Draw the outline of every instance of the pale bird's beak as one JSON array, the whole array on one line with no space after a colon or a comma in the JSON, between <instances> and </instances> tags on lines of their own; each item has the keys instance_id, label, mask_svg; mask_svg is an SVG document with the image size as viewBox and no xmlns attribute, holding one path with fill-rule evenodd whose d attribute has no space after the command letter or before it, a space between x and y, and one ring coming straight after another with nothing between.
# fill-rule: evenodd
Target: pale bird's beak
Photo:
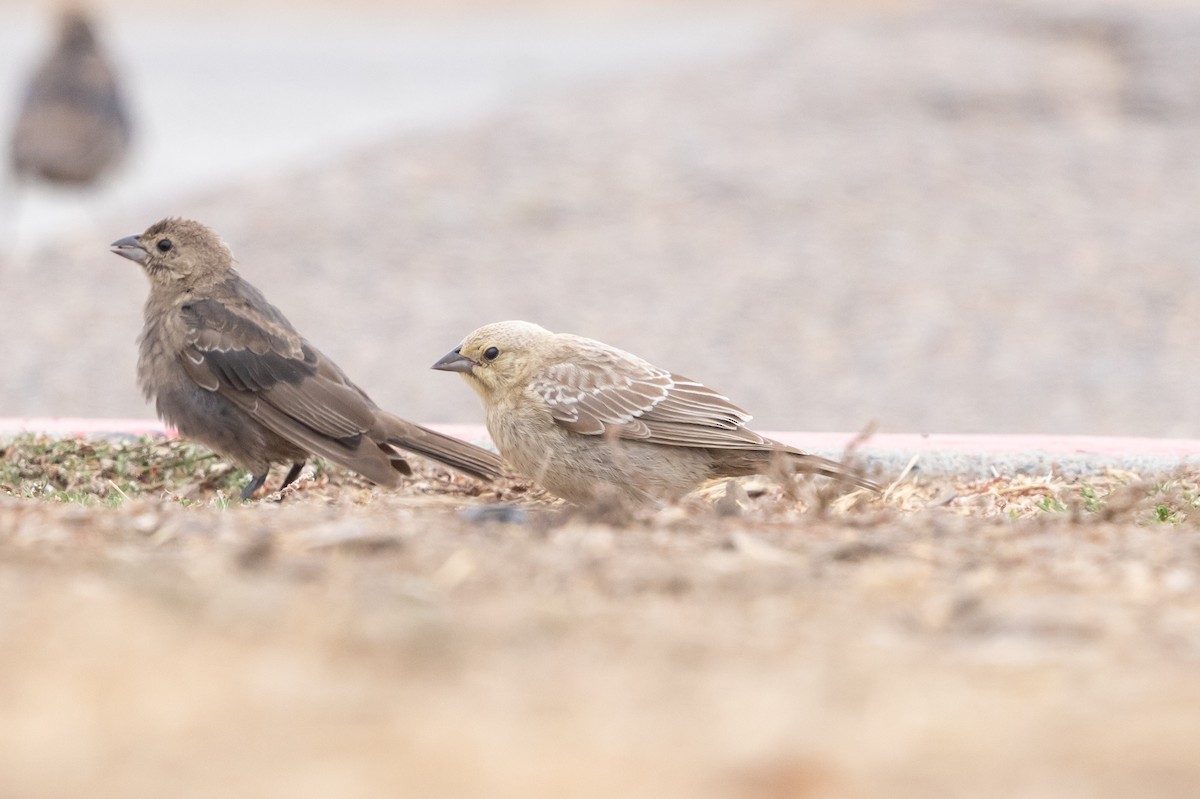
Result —
<instances>
[{"instance_id":1,"label":"pale bird's beak","mask_svg":"<svg viewBox=\"0 0 1200 799\"><path fill-rule=\"evenodd\" d=\"M137 236L128 236L112 243L110 246L111 251L117 254L144 265L149 256L148 252L140 243Z\"/></svg>"},{"instance_id":2,"label":"pale bird's beak","mask_svg":"<svg viewBox=\"0 0 1200 799\"><path fill-rule=\"evenodd\" d=\"M431 368L437 370L453 372L470 373L476 362L462 355L457 347L456 349L448 353L436 362Z\"/></svg>"}]
</instances>

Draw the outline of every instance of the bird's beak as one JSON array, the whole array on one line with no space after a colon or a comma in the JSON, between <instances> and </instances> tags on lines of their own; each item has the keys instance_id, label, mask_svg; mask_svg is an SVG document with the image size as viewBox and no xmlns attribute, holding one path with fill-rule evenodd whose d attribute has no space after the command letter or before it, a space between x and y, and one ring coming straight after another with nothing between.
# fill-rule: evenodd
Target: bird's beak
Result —
<instances>
[{"instance_id":1,"label":"bird's beak","mask_svg":"<svg viewBox=\"0 0 1200 799\"><path fill-rule=\"evenodd\" d=\"M436 370L466 373L470 373L476 362L460 353L459 349L455 349L438 360L431 368Z\"/></svg>"},{"instance_id":2,"label":"bird's beak","mask_svg":"<svg viewBox=\"0 0 1200 799\"><path fill-rule=\"evenodd\" d=\"M128 236L113 242L110 246L111 251L136 262L143 265L149 257L149 253L141 244L137 236Z\"/></svg>"}]
</instances>

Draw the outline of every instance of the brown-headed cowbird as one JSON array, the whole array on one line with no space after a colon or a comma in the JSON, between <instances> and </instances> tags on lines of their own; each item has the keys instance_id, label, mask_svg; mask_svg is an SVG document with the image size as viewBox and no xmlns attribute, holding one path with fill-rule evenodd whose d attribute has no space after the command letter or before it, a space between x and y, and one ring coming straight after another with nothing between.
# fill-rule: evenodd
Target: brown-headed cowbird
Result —
<instances>
[{"instance_id":1,"label":"brown-headed cowbird","mask_svg":"<svg viewBox=\"0 0 1200 799\"><path fill-rule=\"evenodd\" d=\"M92 24L84 11L78 8L63 10L59 25L58 41L55 48L34 74L18 117L11 142L11 159L13 170L18 177L32 176L56 183L89 184L124 156L130 137L130 126L113 71L98 44Z\"/></svg>"},{"instance_id":2,"label":"brown-headed cowbird","mask_svg":"<svg viewBox=\"0 0 1200 799\"><path fill-rule=\"evenodd\" d=\"M766 472L776 463L797 472L821 474L877 491L880 487L844 466L768 439L744 427L750 416L717 392L601 342L568 334L556 334L529 322L513 321L489 324L470 333L461 345L434 364L433 369L459 372L482 398L489 432L502 455L514 467L559 497L583 505L613 496L632 503L678 498L710 479Z\"/></svg>"},{"instance_id":3,"label":"brown-headed cowbird","mask_svg":"<svg viewBox=\"0 0 1200 799\"><path fill-rule=\"evenodd\" d=\"M139 382L148 399L155 399L158 416L179 430L247 468L254 477L241 496L248 499L265 481L271 462L292 462L283 487L294 481L310 453L326 457L384 486L394 486L411 468L395 448L412 451L484 480L502 475L502 462L494 453L401 419L382 410L331 361L304 340L283 315L234 270L231 251L212 230L195 221L166 218L142 233L113 242L112 251L141 264L150 282L138 367Z\"/></svg>"}]
</instances>

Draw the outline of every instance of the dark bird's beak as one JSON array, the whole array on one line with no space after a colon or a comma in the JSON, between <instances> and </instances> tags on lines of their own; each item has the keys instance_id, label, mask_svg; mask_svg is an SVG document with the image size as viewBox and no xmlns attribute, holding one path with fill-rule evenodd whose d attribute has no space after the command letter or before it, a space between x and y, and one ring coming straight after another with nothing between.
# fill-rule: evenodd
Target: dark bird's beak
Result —
<instances>
[{"instance_id":1,"label":"dark bird's beak","mask_svg":"<svg viewBox=\"0 0 1200 799\"><path fill-rule=\"evenodd\" d=\"M438 360L431 368L437 370L453 372L470 373L476 362L462 355L457 348Z\"/></svg>"},{"instance_id":2,"label":"dark bird's beak","mask_svg":"<svg viewBox=\"0 0 1200 799\"><path fill-rule=\"evenodd\" d=\"M113 242L110 246L111 251L136 262L143 265L149 257L149 253L141 244L136 236L128 236Z\"/></svg>"}]
</instances>

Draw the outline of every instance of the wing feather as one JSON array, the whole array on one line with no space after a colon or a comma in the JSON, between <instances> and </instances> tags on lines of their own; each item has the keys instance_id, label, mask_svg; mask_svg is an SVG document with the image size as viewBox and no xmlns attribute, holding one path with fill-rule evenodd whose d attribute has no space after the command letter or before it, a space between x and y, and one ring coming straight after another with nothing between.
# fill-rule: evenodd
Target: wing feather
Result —
<instances>
[{"instance_id":1,"label":"wing feather","mask_svg":"<svg viewBox=\"0 0 1200 799\"><path fill-rule=\"evenodd\" d=\"M753 448L772 449L778 446L745 427L751 416L723 395L693 380L656 367L636 357L597 342L589 342L590 348L572 350L571 358L544 368L531 381L529 390L547 406L558 423L575 432L586 435L615 435L622 438L679 446L714 448Z\"/></svg>"},{"instance_id":2,"label":"wing feather","mask_svg":"<svg viewBox=\"0 0 1200 799\"><path fill-rule=\"evenodd\" d=\"M293 421L316 434L349 443L372 428L375 418L375 405L330 362L301 338L284 317L259 296L223 300L207 299L184 305L180 312L187 332L183 366L198 385L228 397L259 421L283 435L296 436ZM243 283L239 288L245 294L257 291Z\"/></svg>"}]
</instances>

